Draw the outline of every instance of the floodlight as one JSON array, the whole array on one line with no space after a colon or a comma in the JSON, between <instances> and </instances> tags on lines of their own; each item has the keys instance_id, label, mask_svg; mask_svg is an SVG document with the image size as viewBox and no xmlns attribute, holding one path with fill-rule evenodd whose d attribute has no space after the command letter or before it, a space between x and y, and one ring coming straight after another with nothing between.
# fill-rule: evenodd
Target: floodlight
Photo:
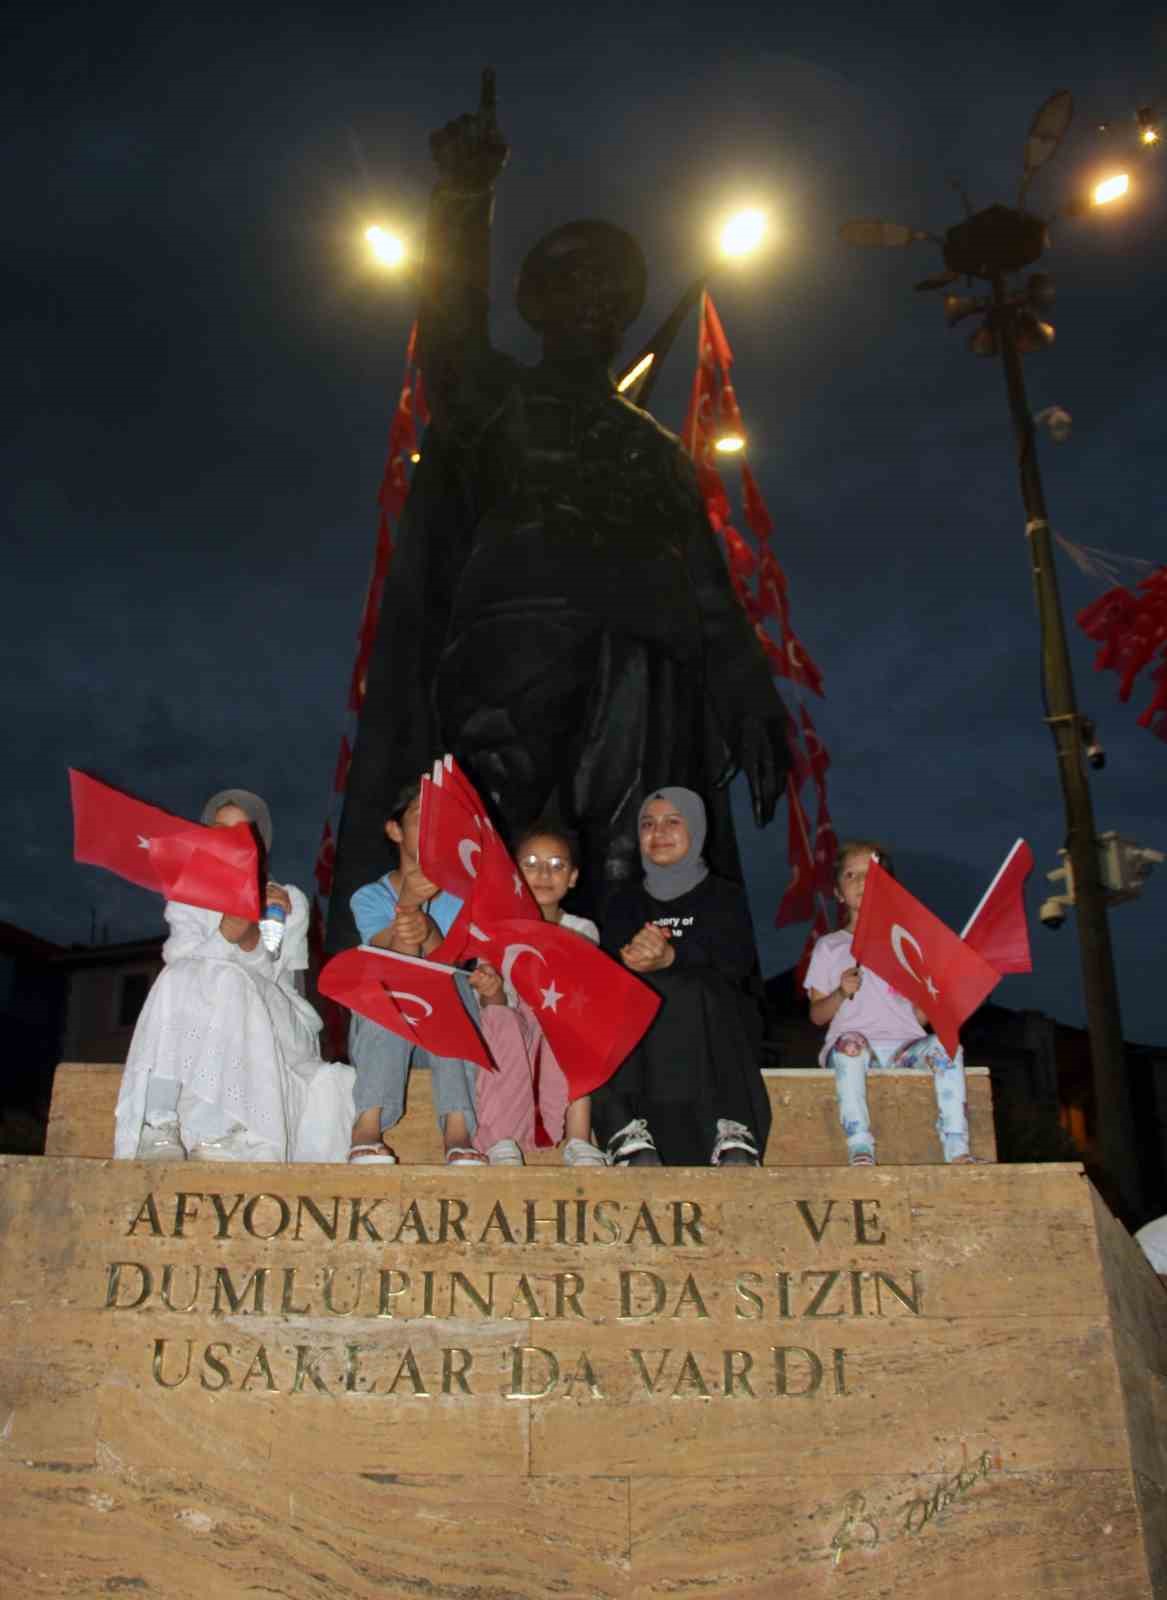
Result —
<instances>
[{"instance_id":1,"label":"floodlight","mask_svg":"<svg viewBox=\"0 0 1167 1600\"><path fill-rule=\"evenodd\" d=\"M406 254L404 242L381 225L375 224L366 228L364 236L368 243L372 254L379 264L391 268L401 266Z\"/></svg>"},{"instance_id":2,"label":"floodlight","mask_svg":"<svg viewBox=\"0 0 1167 1600\"><path fill-rule=\"evenodd\" d=\"M1092 201L1095 206L1106 205L1128 194L1130 183L1129 174L1121 173L1107 178L1095 186L1092 192Z\"/></svg>"}]
</instances>

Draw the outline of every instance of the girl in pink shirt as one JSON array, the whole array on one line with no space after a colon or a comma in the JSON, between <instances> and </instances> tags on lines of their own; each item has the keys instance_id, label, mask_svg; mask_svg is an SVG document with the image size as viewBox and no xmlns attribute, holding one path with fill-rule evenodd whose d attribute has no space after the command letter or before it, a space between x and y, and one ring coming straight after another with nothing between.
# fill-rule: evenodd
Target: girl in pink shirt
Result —
<instances>
[{"instance_id":1,"label":"girl in pink shirt","mask_svg":"<svg viewBox=\"0 0 1167 1600\"><path fill-rule=\"evenodd\" d=\"M840 1119L847 1142L849 1163L854 1166L875 1165L875 1149L866 1096L866 1077L869 1070L914 1068L932 1070L938 1108L937 1129L946 1163L971 1163L961 1052L953 1059L927 1027L928 1017L877 974L854 963L851 948L869 865L874 855L890 873L891 861L882 847L871 841L847 841L839 848L835 873L835 897L843 909L844 927L817 940L805 978L812 1022L827 1029L820 1062L834 1072Z\"/></svg>"}]
</instances>

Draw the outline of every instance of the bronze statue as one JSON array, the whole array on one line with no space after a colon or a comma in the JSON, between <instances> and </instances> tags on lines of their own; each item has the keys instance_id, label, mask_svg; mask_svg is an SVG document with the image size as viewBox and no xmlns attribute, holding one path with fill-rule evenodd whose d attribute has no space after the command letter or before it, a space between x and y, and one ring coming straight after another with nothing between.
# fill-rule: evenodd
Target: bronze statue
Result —
<instances>
[{"instance_id":1,"label":"bronze statue","mask_svg":"<svg viewBox=\"0 0 1167 1600\"><path fill-rule=\"evenodd\" d=\"M494 190L509 153L496 122L493 73L487 71L478 112L459 117L430 138L439 174L429 213L419 319L420 358L432 415L389 577L340 833L330 944L345 943L348 895L380 871L381 824L390 791L445 749L453 750L511 830L545 815L579 828L593 902L639 867L635 823L644 794L666 783L694 788L710 800L709 860L722 875L740 877L725 785L738 769L747 773L757 824L771 820L785 775L787 716L758 643L732 589L687 456L676 438L616 393L609 368L644 299L646 269L637 241L613 224L581 220L553 230L525 258L517 286L518 310L543 338L543 359L530 369L492 348L488 332L490 235Z\"/></svg>"}]
</instances>

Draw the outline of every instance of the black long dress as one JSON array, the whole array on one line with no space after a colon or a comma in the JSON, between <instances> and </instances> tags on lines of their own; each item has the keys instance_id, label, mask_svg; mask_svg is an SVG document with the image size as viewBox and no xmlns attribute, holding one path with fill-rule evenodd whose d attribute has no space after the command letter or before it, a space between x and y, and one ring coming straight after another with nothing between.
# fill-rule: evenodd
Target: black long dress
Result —
<instances>
[{"instance_id":1,"label":"black long dress","mask_svg":"<svg viewBox=\"0 0 1167 1600\"><path fill-rule=\"evenodd\" d=\"M614 957L648 921L668 929L676 955L671 967L641 977L662 996L662 1006L648 1032L610 1080L592 1095L593 1126L602 1145L632 1118L644 1117L665 1165L707 1165L721 1118L749 1126L762 1152L770 1129L771 1110L757 1060L758 1017L742 985L754 968L754 936L744 889L712 874L687 893L669 901L655 900L642 883L622 890L611 903L604 922L602 945Z\"/></svg>"}]
</instances>

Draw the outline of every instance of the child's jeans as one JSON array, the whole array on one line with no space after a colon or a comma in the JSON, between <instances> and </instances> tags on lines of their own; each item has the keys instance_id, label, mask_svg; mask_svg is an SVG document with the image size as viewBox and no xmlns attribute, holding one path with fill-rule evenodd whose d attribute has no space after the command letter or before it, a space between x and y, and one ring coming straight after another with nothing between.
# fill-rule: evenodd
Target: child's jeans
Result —
<instances>
[{"instance_id":1,"label":"child's jeans","mask_svg":"<svg viewBox=\"0 0 1167 1600\"><path fill-rule=\"evenodd\" d=\"M840 1120L847 1142L849 1157L864 1152L875 1154L867 1102L866 1081L868 1071L890 1068L932 1070L938 1111L937 1127L946 1163L969 1154L969 1142L962 1051L952 1060L936 1036L929 1034L901 1046L872 1044L863 1034L848 1032L836 1038L826 1063L834 1073Z\"/></svg>"},{"instance_id":2,"label":"child's jeans","mask_svg":"<svg viewBox=\"0 0 1167 1600\"><path fill-rule=\"evenodd\" d=\"M514 1139L525 1152L536 1149L536 1104L550 1139L557 1145L562 1137L568 1100L567 1081L530 1008L522 1000L512 1006L491 1005L482 1007L479 1024L497 1067L493 1071L477 1070L477 1101L478 1127L475 1144L484 1154L502 1138Z\"/></svg>"},{"instance_id":3,"label":"child's jeans","mask_svg":"<svg viewBox=\"0 0 1167 1600\"><path fill-rule=\"evenodd\" d=\"M438 1058L354 1011L349 1028L349 1055L356 1072L354 1102L356 1115L380 1105L382 1132L397 1124L404 1111L406 1082L411 1065L430 1067L433 1105L439 1125L443 1129L447 1115L460 1112L466 1117L468 1132L472 1137L477 1126L473 1088L477 1064L453 1058Z\"/></svg>"}]
</instances>

